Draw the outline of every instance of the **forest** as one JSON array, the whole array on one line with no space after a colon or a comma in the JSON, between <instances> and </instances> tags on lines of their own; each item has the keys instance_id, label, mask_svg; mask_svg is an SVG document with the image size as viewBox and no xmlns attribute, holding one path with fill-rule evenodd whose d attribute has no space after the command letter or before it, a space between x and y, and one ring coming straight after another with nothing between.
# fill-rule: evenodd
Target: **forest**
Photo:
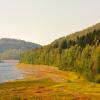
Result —
<instances>
[{"instance_id":1,"label":"forest","mask_svg":"<svg viewBox=\"0 0 100 100\"><path fill-rule=\"evenodd\" d=\"M22 54L20 60L21 63L36 64L40 64L54 66L59 68L60 70L69 71L77 72L79 74L83 76L90 81L98 83L100 83L100 28L100 24L98 24L94 26L86 29L82 31L70 35L56 40L50 44L39 48L32 49L23 53Z\"/></svg>"}]
</instances>

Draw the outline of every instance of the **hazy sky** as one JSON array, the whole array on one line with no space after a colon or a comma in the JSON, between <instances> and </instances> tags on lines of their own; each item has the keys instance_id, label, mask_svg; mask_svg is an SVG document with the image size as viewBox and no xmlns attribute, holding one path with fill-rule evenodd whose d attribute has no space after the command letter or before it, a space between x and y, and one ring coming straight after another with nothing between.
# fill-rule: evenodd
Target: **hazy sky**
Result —
<instances>
[{"instance_id":1,"label":"hazy sky","mask_svg":"<svg viewBox=\"0 0 100 100\"><path fill-rule=\"evenodd\" d=\"M100 0L0 0L0 38L13 38L22 39L33 42L43 44L41 45L47 44L51 42L55 39L59 37L64 36L71 33L82 29L93 24L100 22Z\"/></svg>"}]
</instances>

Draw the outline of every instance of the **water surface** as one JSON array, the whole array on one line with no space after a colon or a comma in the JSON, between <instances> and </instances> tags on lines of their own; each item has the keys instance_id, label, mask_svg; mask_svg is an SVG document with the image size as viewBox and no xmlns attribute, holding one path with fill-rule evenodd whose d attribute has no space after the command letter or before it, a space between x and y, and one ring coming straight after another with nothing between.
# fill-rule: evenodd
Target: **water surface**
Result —
<instances>
[{"instance_id":1,"label":"water surface","mask_svg":"<svg viewBox=\"0 0 100 100\"><path fill-rule=\"evenodd\" d=\"M22 78L23 76L21 71L16 68L16 64L18 63L14 62L6 62L4 63L0 63L0 83L9 81Z\"/></svg>"}]
</instances>

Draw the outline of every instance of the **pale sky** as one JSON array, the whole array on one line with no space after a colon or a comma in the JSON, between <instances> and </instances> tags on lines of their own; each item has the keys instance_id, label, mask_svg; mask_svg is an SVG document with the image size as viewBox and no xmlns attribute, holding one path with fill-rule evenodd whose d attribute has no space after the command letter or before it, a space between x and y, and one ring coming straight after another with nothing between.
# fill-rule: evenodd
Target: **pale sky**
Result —
<instances>
[{"instance_id":1,"label":"pale sky","mask_svg":"<svg viewBox=\"0 0 100 100\"><path fill-rule=\"evenodd\" d=\"M20 39L37 43L44 45L49 43L58 38L62 36L65 36L73 32L78 31L89 26L97 23L100 22L100 0L0 0L0 38L13 38Z\"/></svg>"}]
</instances>

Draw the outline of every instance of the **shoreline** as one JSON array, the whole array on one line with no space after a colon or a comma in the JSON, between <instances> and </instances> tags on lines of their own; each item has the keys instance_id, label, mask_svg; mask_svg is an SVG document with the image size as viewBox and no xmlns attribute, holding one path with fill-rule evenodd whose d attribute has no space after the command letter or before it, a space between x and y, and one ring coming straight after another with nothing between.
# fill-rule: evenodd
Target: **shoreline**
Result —
<instances>
[{"instance_id":1,"label":"shoreline","mask_svg":"<svg viewBox=\"0 0 100 100\"><path fill-rule=\"evenodd\" d=\"M0 70L1 74L0 75L1 75L0 80L0 84L8 82L10 82L22 79L24 78L22 72L18 69L16 68L16 64L17 65L19 61L17 60L2 60L2 62L0 62ZM3 71L3 72L2 73L2 71Z\"/></svg>"},{"instance_id":2,"label":"shoreline","mask_svg":"<svg viewBox=\"0 0 100 100\"><path fill-rule=\"evenodd\" d=\"M56 83L68 82L72 82L84 81L84 79L82 76L79 80L78 77L80 76L76 73L68 71L64 71L60 70L56 67L45 65L37 65L31 64L17 63L15 67L21 72L22 76L20 78L16 79L9 80L5 82L1 82L4 83L9 82L24 81L36 80L47 79L51 80ZM8 60L8 62L12 61L12 60ZM19 61L17 60L13 60L15 63L15 61ZM7 61L6 59L5 61ZM78 78L78 81L77 80Z\"/></svg>"},{"instance_id":3,"label":"shoreline","mask_svg":"<svg viewBox=\"0 0 100 100\"><path fill-rule=\"evenodd\" d=\"M13 59L11 60L0 60L0 62L7 63L19 63L19 60L15 60Z\"/></svg>"},{"instance_id":4,"label":"shoreline","mask_svg":"<svg viewBox=\"0 0 100 100\"><path fill-rule=\"evenodd\" d=\"M25 98L25 99L30 100L30 97L35 98L37 97L38 99L36 100L39 100L43 97L41 100L49 100L48 97L50 97L50 100L59 100L57 99L52 99L56 97L58 98L65 98L69 100L99 100L100 98L100 84L91 83L86 81L87 80L81 80L77 77L80 77L75 73L67 71L68 72L62 71L60 70L55 67L44 65L38 65L24 64L20 63L16 65L16 69L17 67L19 71L20 70L23 71L23 78L21 79L10 81L3 83L0 84L0 92L1 98L3 97L8 98L6 99L16 97L18 96L21 100ZM46 99L44 99L45 96ZM98 99L93 99L96 98ZM60 99L62 100L64 99ZM62 95L59 95L60 94ZM55 97L52 97L53 96ZM73 99L70 99L71 98ZM3 99L0 99L1 100Z\"/></svg>"},{"instance_id":5,"label":"shoreline","mask_svg":"<svg viewBox=\"0 0 100 100\"><path fill-rule=\"evenodd\" d=\"M18 63L16 67L19 71L20 69L23 73L23 79L20 80L34 80L45 79L49 79L57 83L65 82L70 81L76 81L78 78L79 77L76 73L68 71L67 72L63 71L60 70L56 67L45 65L37 65L27 64L19 63L19 65ZM80 80L83 80L83 78L80 78Z\"/></svg>"}]
</instances>

